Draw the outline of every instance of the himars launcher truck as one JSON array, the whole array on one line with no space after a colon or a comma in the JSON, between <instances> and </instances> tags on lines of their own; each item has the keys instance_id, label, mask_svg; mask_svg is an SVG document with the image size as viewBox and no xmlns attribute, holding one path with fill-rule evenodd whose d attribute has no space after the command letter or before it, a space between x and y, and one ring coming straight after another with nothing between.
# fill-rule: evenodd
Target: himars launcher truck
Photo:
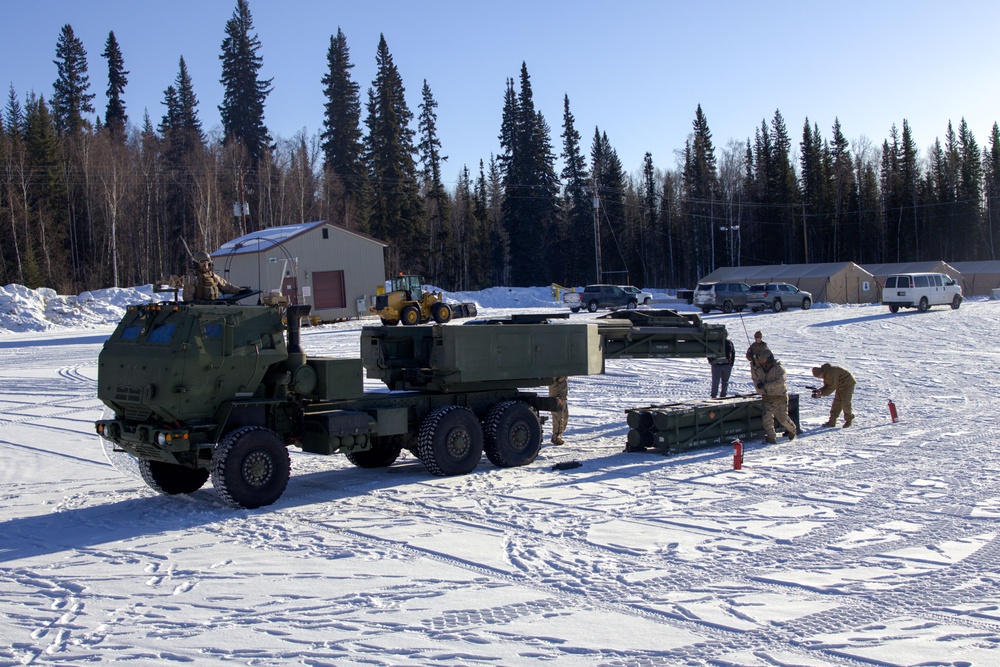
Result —
<instances>
[{"instance_id":1,"label":"himars launcher truck","mask_svg":"<svg viewBox=\"0 0 1000 667\"><path fill-rule=\"evenodd\" d=\"M98 396L114 414L95 423L98 434L134 457L147 484L163 494L186 494L198 490L210 478L221 499L235 508L254 508L274 503L284 491L290 475L289 445L314 454L344 453L354 465L365 468L390 466L404 449L414 453L434 475L466 475L478 466L483 452L498 467L524 466L534 461L542 444L539 412L555 408L554 400L527 390L547 385L554 377L601 374L606 359L618 357L696 357L722 353L727 330L721 325L704 325L697 315L682 316L672 311L632 311L597 323L530 317L461 325L365 326L361 333L361 358L308 357L301 347L299 325L309 306L291 306L284 314L272 306L246 306L226 300L216 302L166 303L131 306L99 354ZM390 391L364 391L362 371L384 382Z\"/></svg>"}]
</instances>

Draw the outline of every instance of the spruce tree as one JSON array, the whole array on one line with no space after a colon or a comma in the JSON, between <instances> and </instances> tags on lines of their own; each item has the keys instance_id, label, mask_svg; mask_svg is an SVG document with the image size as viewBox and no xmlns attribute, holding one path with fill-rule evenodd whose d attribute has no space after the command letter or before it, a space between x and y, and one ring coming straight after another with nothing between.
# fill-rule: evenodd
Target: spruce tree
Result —
<instances>
[{"instance_id":1,"label":"spruce tree","mask_svg":"<svg viewBox=\"0 0 1000 667\"><path fill-rule=\"evenodd\" d=\"M982 213L981 205L983 186L983 171L980 152L976 141L964 117L960 120L958 136L959 140L961 165L959 172L958 194L960 217L956 222L957 232L956 237L959 241L956 256L968 261L986 259L984 250L990 241L981 222Z\"/></svg>"},{"instance_id":2,"label":"spruce tree","mask_svg":"<svg viewBox=\"0 0 1000 667\"><path fill-rule=\"evenodd\" d=\"M25 244L26 248L24 269L26 285L30 287L47 286L64 287L72 277L68 253L68 235L65 206L67 191L63 167L63 155L53 116L50 112L44 98L30 95L26 101L24 142L27 162L33 172L30 182L27 209L31 214L25 217Z\"/></svg>"},{"instance_id":3,"label":"spruce tree","mask_svg":"<svg viewBox=\"0 0 1000 667\"><path fill-rule=\"evenodd\" d=\"M515 286L544 285L553 279L545 267L546 249L549 240L558 235L558 182L556 176L548 126L540 112L535 109L530 79L526 65L522 63L519 94L513 94L513 82L509 80L501 129L501 139L504 194L502 206L502 219L508 242L510 281Z\"/></svg>"},{"instance_id":4,"label":"spruce tree","mask_svg":"<svg viewBox=\"0 0 1000 667\"><path fill-rule=\"evenodd\" d=\"M419 141L417 148L421 164L422 191L426 207L426 226L425 233L429 241L428 254L427 278L435 285L448 285L445 271L448 267L448 259L454 256L450 236L450 229L447 223L449 215L449 198L442 182L441 171L441 163L448 159L441 155L441 144L437 134L437 115L435 110L438 105L426 80L424 80L421 94L422 98L418 120Z\"/></svg>"},{"instance_id":5,"label":"spruce tree","mask_svg":"<svg viewBox=\"0 0 1000 667\"><path fill-rule=\"evenodd\" d=\"M717 222L720 218L718 207L720 203L717 164L712 137L705 114L699 104L692 124L693 134L685 155L684 177L688 233L691 245L690 249L694 272L691 278L695 280L712 271L719 265L727 263L724 245L715 243Z\"/></svg>"},{"instance_id":6,"label":"spruce tree","mask_svg":"<svg viewBox=\"0 0 1000 667\"><path fill-rule=\"evenodd\" d=\"M630 275L631 240L628 235L625 212L625 174L621 163L606 134L596 128L591 150L591 171L595 186L598 200L599 236L602 276L600 282L615 282L626 283Z\"/></svg>"},{"instance_id":7,"label":"spruce tree","mask_svg":"<svg viewBox=\"0 0 1000 667\"><path fill-rule=\"evenodd\" d=\"M321 136L324 164L326 199L331 208L333 221L351 228L364 226L365 219L361 212L365 175L363 156L362 132L360 127L361 111L358 84L351 79L350 71L354 66L350 61L349 49L343 31L338 27L337 36L331 36L327 57L328 70L322 79L325 98L323 128Z\"/></svg>"},{"instance_id":8,"label":"spruce tree","mask_svg":"<svg viewBox=\"0 0 1000 667\"><path fill-rule=\"evenodd\" d=\"M124 70L124 61L119 45L112 30L108 36L102 56L108 60L108 85L107 94L108 102L105 115L105 127L117 138L124 139L125 131L128 119L122 97L129 72Z\"/></svg>"},{"instance_id":9,"label":"spruce tree","mask_svg":"<svg viewBox=\"0 0 1000 667\"><path fill-rule=\"evenodd\" d=\"M984 188L986 209L985 213L987 244L986 252L988 260L995 260L1000 252L1000 208L1000 125L994 123L987 146L984 150Z\"/></svg>"},{"instance_id":10,"label":"spruce tree","mask_svg":"<svg viewBox=\"0 0 1000 667\"><path fill-rule=\"evenodd\" d=\"M272 89L271 79L261 80L258 75L264 61L259 54L261 43L259 38L253 31L253 21L247 0L237 0L233 16L226 24L225 30L226 36L222 43L222 76L220 81L224 89L223 101L219 108L226 142L236 142L244 147L255 170L272 140L264 123L264 108L266 99Z\"/></svg>"},{"instance_id":11,"label":"spruce tree","mask_svg":"<svg viewBox=\"0 0 1000 667\"><path fill-rule=\"evenodd\" d=\"M564 96L563 131L561 135L563 142L562 158L563 168L561 175L564 188L562 209L566 217L566 233L561 243L566 261L565 272L561 279L568 285L580 285L590 282L600 282L600 273L596 266L596 246L593 203L594 191L580 145L581 137L575 126L575 118L571 112L568 94Z\"/></svg>"},{"instance_id":12,"label":"spruce tree","mask_svg":"<svg viewBox=\"0 0 1000 667\"><path fill-rule=\"evenodd\" d=\"M89 77L87 73L86 51L82 43L75 35L71 26L67 23L61 30L56 49L56 58L53 62L57 65L58 76L53 85L52 114L56 130L60 135L78 133L83 127L85 122L83 114L95 112L91 102L96 95L89 93Z\"/></svg>"},{"instance_id":13,"label":"spruce tree","mask_svg":"<svg viewBox=\"0 0 1000 667\"><path fill-rule=\"evenodd\" d=\"M163 186L164 232L167 238L164 274L180 272L188 263L187 253L180 238L192 244L197 237L196 220L193 198L195 180L194 167L199 161L205 146L205 140L197 113L197 100L184 58L179 59L179 71L174 83L165 90L163 103L166 109L159 127L162 138L162 164L168 178Z\"/></svg>"},{"instance_id":14,"label":"spruce tree","mask_svg":"<svg viewBox=\"0 0 1000 667\"><path fill-rule=\"evenodd\" d=\"M368 129L366 155L372 202L369 232L376 237L391 243L388 271L393 274L398 271L417 272L422 271L425 261L425 243L421 226L423 213L418 190L413 140L414 132L409 126L413 116L405 101L405 89L384 37L380 36L376 59L377 73L368 94L366 125Z\"/></svg>"}]
</instances>

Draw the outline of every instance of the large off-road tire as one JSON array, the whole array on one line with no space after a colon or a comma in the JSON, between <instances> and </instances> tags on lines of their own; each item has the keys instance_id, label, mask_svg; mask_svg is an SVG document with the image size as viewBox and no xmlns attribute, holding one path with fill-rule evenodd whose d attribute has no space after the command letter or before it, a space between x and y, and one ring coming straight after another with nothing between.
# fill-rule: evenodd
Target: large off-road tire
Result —
<instances>
[{"instance_id":1,"label":"large off-road tire","mask_svg":"<svg viewBox=\"0 0 1000 667\"><path fill-rule=\"evenodd\" d=\"M485 439L484 448L489 460L497 466L502 468L527 465L534 461L541 447L541 427L537 414L533 408L523 401L512 400L499 403L492 407L485 422L484 435Z\"/></svg>"},{"instance_id":2,"label":"large off-road tire","mask_svg":"<svg viewBox=\"0 0 1000 667\"><path fill-rule=\"evenodd\" d=\"M391 448L380 448L362 451L349 452L345 454L346 458L354 465L361 468L381 468L389 466L396 461L401 452L401 447L393 447Z\"/></svg>"},{"instance_id":3,"label":"large off-road tire","mask_svg":"<svg viewBox=\"0 0 1000 667\"><path fill-rule=\"evenodd\" d=\"M783 304L780 298L775 298L772 303L772 308L773 312L780 312L783 308Z\"/></svg>"},{"instance_id":4,"label":"large off-road tire","mask_svg":"<svg viewBox=\"0 0 1000 667\"><path fill-rule=\"evenodd\" d=\"M421 317L419 308L415 306L411 305L403 308L400 314L400 320L404 326L410 326L420 324Z\"/></svg>"},{"instance_id":5,"label":"large off-road tire","mask_svg":"<svg viewBox=\"0 0 1000 667\"><path fill-rule=\"evenodd\" d=\"M446 476L466 474L475 469L483 453L483 432L481 423L472 411L462 406L451 405L438 408L426 416L418 432L417 455L432 474L439 476Z\"/></svg>"},{"instance_id":6,"label":"large off-road tire","mask_svg":"<svg viewBox=\"0 0 1000 667\"><path fill-rule=\"evenodd\" d=\"M919 312L926 312L929 308L929 300L925 297L921 297L919 302L917 308Z\"/></svg>"},{"instance_id":7,"label":"large off-road tire","mask_svg":"<svg viewBox=\"0 0 1000 667\"><path fill-rule=\"evenodd\" d=\"M206 469L194 468L158 461L139 459L138 465L141 476L148 486L159 493L166 495L188 494L196 491L201 488L208 479L210 472Z\"/></svg>"},{"instance_id":8,"label":"large off-road tire","mask_svg":"<svg viewBox=\"0 0 1000 667\"><path fill-rule=\"evenodd\" d=\"M383 326L396 326L400 320L390 318L382 317L380 315L380 320Z\"/></svg>"},{"instance_id":9,"label":"large off-road tire","mask_svg":"<svg viewBox=\"0 0 1000 667\"><path fill-rule=\"evenodd\" d=\"M281 496L287 485L290 473L290 461L287 449L277 434L265 428L257 426L245 426L229 433L216 446L213 456L211 476L214 487L222 500L233 507L251 509L272 504Z\"/></svg>"},{"instance_id":10,"label":"large off-road tire","mask_svg":"<svg viewBox=\"0 0 1000 667\"><path fill-rule=\"evenodd\" d=\"M894 314L898 312L900 307L897 305L890 305L888 306L890 313Z\"/></svg>"},{"instance_id":11,"label":"large off-road tire","mask_svg":"<svg viewBox=\"0 0 1000 667\"><path fill-rule=\"evenodd\" d=\"M808 310L811 308L812 302L810 298L806 297L804 297L802 303L802 310Z\"/></svg>"},{"instance_id":12,"label":"large off-road tire","mask_svg":"<svg viewBox=\"0 0 1000 667\"><path fill-rule=\"evenodd\" d=\"M591 300L587 305L587 310L592 313L597 311L598 309L598 301L594 300Z\"/></svg>"},{"instance_id":13,"label":"large off-road tire","mask_svg":"<svg viewBox=\"0 0 1000 667\"><path fill-rule=\"evenodd\" d=\"M733 311L733 303L729 300L725 300L722 306L722 312L728 314Z\"/></svg>"},{"instance_id":14,"label":"large off-road tire","mask_svg":"<svg viewBox=\"0 0 1000 667\"><path fill-rule=\"evenodd\" d=\"M447 323L452 319L453 313L452 308L447 304L442 302L438 302L432 307L431 311L432 317L436 323L441 324Z\"/></svg>"},{"instance_id":15,"label":"large off-road tire","mask_svg":"<svg viewBox=\"0 0 1000 667\"><path fill-rule=\"evenodd\" d=\"M955 310L959 309L963 300L961 295L956 294L953 299L951 303L951 309Z\"/></svg>"}]
</instances>

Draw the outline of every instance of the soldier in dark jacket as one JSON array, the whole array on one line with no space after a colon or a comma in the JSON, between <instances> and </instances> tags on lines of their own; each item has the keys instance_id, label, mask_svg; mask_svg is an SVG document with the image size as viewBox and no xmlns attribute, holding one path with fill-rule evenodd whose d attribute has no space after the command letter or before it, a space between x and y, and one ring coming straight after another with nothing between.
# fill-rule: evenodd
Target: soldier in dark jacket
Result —
<instances>
[{"instance_id":1,"label":"soldier in dark jacket","mask_svg":"<svg viewBox=\"0 0 1000 667\"><path fill-rule=\"evenodd\" d=\"M735 359L735 349L732 341L727 338L725 342L725 355L721 357L708 356L708 360L711 365L712 374L711 397L714 398L719 397L726 398L728 390L728 385ZM719 392L721 382L721 395Z\"/></svg>"},{"instance_id":2,"label":"soldier in dark jacket","mask_svg":"<svg viewBox=\"0 0 1000 667\"><path fill-rule=\"evenodd\" d=\"M826 363L819 367L812 368L812 372L815 377L823 379L824 385L820 388L814 389L812 393L813 398L834 394L829 420L825 425L831 427L836 426L836 422L842 410L845 420L843 428L850 427L853 421L852 400L856 382L854 376L847 370L837 366Z\"/></svg>"},{"instance_id":3,"label":"soldier in dark jacket","mask_svg":"<svg viewBox=\"0 0 1000 667\"><path fill-rule=\"evenodd\" d=\"M765 350L757 356L760 367L761 378L756 382L757 392L763 396L763 414L762 419L767 443L776 443L776 434L773 421L777 420L786 430L786 434L789 440L793 440L797 433L794 423L788 414L788 399L785 381L786 374L781 364L773 356L770 350Z\"/></svg>"},{"instance_id":4,"label":"soldier in dark jacket","mask_svg":"<svg viewBox=\"0 0 1000 667\"><path fill-rule=\"evenodd\" d=\"M192 265L192 270L186 277L182 294L183 301L213 301L219 298L220 294L237 294L242 291L240 287L233 285L214 272L211 257L207 252L201 251L194 254Z\"/></svg>"}]
</instances>

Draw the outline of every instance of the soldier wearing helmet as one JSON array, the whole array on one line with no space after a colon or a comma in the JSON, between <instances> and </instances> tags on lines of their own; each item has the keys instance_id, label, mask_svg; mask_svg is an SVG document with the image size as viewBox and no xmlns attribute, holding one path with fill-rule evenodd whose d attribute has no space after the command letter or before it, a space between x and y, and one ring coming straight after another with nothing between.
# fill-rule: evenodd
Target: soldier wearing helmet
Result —
<instances>
[{"instance_id":1,"label":"soldier wearing helmet","mask_svg":"<svg viewBox=\"0 0 1000 667\"><path fill-rule=\"evenodd\" d=\"M240 287L233 285L214 272L211 256L207 252L199 251L192 257L192 269L186 277L182 295L184 301L213 301L219 298L220 294L237 294L242 291Z\"/></svg>"}]
</instances>

